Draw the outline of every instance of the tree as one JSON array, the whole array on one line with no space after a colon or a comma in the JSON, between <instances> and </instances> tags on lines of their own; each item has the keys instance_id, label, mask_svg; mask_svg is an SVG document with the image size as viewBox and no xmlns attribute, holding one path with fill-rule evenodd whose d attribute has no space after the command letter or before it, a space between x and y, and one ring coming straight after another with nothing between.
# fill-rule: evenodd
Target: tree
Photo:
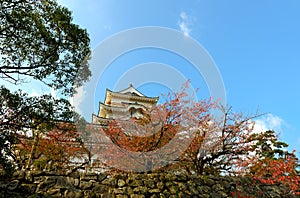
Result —
<instances>
[{"instance_id":1,"label":"tree","mask_svg":"<svg viewBox=\"0 0 300 198\"><path fill-rule=\"evenodd\" d=\"M270 130L264 132L254 131L255 122L253 120L259 116L258 114L245 116L241 113L234 113L231 108L225 108L210 100L205 100L198 102L191 102L186 96L185 89L182 89L180 93L169 94L165 103L159 104L151 109L145 119L113 120L109 122L107 127L98 129L103 131L115 146L110 146L110 141L104 140L102 136L98 137L102 143L109 142L106 150L102 148L106 146L101 144L98 154L104 151L109 154L103 158L107 160L103 162L109 167L117 163L121 164L125 167L131 167L133 171L140 170L139 167L150 166L145 169L151 171L157 167L157 157L164 161L168 156L161 155L144 158L147 161L142 161L136 157L136 155L147 156L147 153L162 148L177 136L181 140L192 138L192 141L187 149L182 151L182 154L170 168L179 168L181 171L184 167L190 174L205 175L213 174L218 175L222 174L250 176L263 182L273 184L278 182L287 186L294 194L299 186L299 174L296 169L298 163L294 154L283 151L287 144L279 140L274 131ZM179 141L167 150L170 155L178 150L182 147L183 143ZM220 115L214 117L211 112L216 109L220 109ZM99 134L99 131L95 130L91 134ZM94 135L92 139L96 139ZM133 151L134 153L126 152Z\"/></svg>"},{"instance_id":2,"label":"tree","mask_svg":"<svg viewBox=\"0 0 300 198\"><path fill-rule=\"evenodd\" d=\"M219 175L221 173L230 174L236 172L236 163L243 160L243 159L249 152L252 144L255 140L251 135L254 125L253 119L259 115L249 116L245 116L241 113L234 113L231 107L227 108L217 105L216 109L220 109L220 115L211 119L211 121L205 126L199 128L194 139L186 153L182 156L182 160L188 164L190 164L189 168L201 175L204 174L215 174Z\"/></svg>"},{"instance_id":3,"label":"tree","mask_svg":"<svg viewBox=\"0 0 300 198\"><path fill-rule=\"evenodd\" d=\"M230 108L228 109L222 108L218 117L212 115L212 110L220 109L217 103L210 100L203 100L198 102L191 101L187 96L186 91L189 82L188 81L180 92L172 94L169 93L166 97L166 102L158 105L149 110L149 118L145 119L132 119L123 121L119 120L114 120L109 123L107 127L102 129L116 147L109 147L108 153L113 153L107 163L109 166L113 162L118 162L127 166L133 167L133 170L139 170L134 166L150 166L146 169L150 170L158 165L153 162L168 160L168 156L176 151L182 151L182 155L176 159L178 161L177 165L184 167L190 172L195 172L200 175L207 174L220 174L222 171L228 174L235 171L235 162L241 159L248 154L251 144L254 140L250 134L254 124L252 120L256 116L245 116L233 113ZM175 136L179 140L167 151L168 155L161 155L147 157L147 162L139 162L136 157L131 156L127 156L128 152L124 152L124 149L145 155L148 153L162 148L170 142ZM188 139L192 140L186 150L182 149ZM122 160L126 157L126 161Z\"/></svg>"},{"instance_id":4,"label":"tree","mask_svg":"<svg viewBox=\"0 0 300 198\"><path fill-rule=\"evenodd\" d=\"M299 166L299 162L294 153L285 153L282 157L274 158L267 157L267 158L257 160L251 168L251 175L256 179L260 181L265 184L279 184L283 185L288 188L285 193L287 195L300 195L300 175L296 170Z\"/></svg>"},{"instance_id":5,"label":"tree","mask_svg":"<svg viewBox=\"0 0 300 198\"><path fill-rule=\"evenodd\" d=\"M31 0L4 0L0 2L0 49L1 53L0 60L0 72L1 78L16 84L26 81L26 77L31 77L44 83L55 89L60 89L63 93L68 94L74 93L75 87L80 85L87 80L90 75L86 58L90 53L89 40L86 30L80 28L72 22L71 12L66 8L58 5L55 0L43 0L39 1Z\"/></svg>"},{"instance_id":6,"label":"tree","mask_svg":"<svg viewBox=\"0 0 300 198\"><path fill-rule=\"evenodd\" d=\"M2 79L14 84L24 83L31 80L32 78L43 83L65 95L71 95L75 93L75 88L86 82L91 74L88 67L88 57L90 53L88 32L72 22L71 12L68 9L58 5L55 0L45 0L41 1L27 0L5 0L0 2L0 75ZM68 101L64 99L55 99L48 95L43 95L39 97L30 97L22 91L12 92L2 86L0 89L1 110L0 115L0 147L1 152L0 163L8 174L12 169L11 159L17 159L13 151L13 147L16 143L20 143L19 135L32 132L35 139L32 148L31 156L33 156L36 149L34 145L38 145L39 133L44 135L57 127L57 123L66 122L74 122L74 113Z\"/></svg>"},{"instance_id":7,"label":"tree","mask_svg":"<svg viewBox=\"0 0 300 198\"><path fill-rule=\"evenodd\" d=\"M209 111L213 104L210 100L204 100L200 102L194 102L189 99L186 93L189 81L183 86L181 91L173 94L169 94L165 96L166 102L153 107L148 112L144 112L144 115L147 114L144 118L140 119L133 118L129 120L114 120L109 122L107 128L100 128L105 135L109 137L111 141L117 147L109 147L104 153L100 147L98 153L102 153L102 155L109 154L101 159L106 159L106 165L110 166L114 163L118 162L124 166L122 167L130 167L134 170L152 170L153 168L161 166L160 162L164 163L168 161L169 157L176 151L180 151L184 152L184 145L188 140L187 136L192 136L192 132L191 128L206 124L210 120ZM166 150L167 152L148 155L152 152L164 147L174 138L178 141ZM124 149L127 151L131 151L144 155L145 159L138 158L134 156L128 156L128 152L124 153ZM98 138L102 140L103 136ZM121 159L128 159L125 161ZM97 134L102 134L98 132Z\"/></svg>"},{"instance_id":8,"label":"tree","mask_svg":"<svg viewBox=\"0 0 300 198\"><path fill-rule=\"evenodd\" d=\"M290 152L287 150L288 144L279 140L278 136L276 134L274 130L269 130L264 132L258 133L253 135L256 141L251 147L253 154L246 157L240 165L244 168L242 173L249 175L265 184L281 184L287 187L287 191L286 194L300 194L300 174L297 170L300 164L295 154L296 151Z\"/></svg>"},{"instance_id":9,"label":"tree","mask_svg":"<svg viewBox=\"0 0 300 198\"><path fill-rule=\"evenodd\" d=\"M79 163L79 168L89 162L87 149L84 147L76 128L76 125L69 123L60 123L45 133L36 133L34 137L23 136L20 141L15 150L16 151L15 156L17 157L18 163L17 164L22 167L29 166L35 168L33 169L51 171L53 170L60 171L60 173L70 173L70 168L77 168ZM36 138L36 141L32 140Z\"/></svg>"},{"instance_id":10,"label":"tree","mask_svg":"<svg viewBox=\"0 0 300 198\"><path fill-rule=\"evenodd\" d=\"M11 93L8 89L1 87L0 92L0 102L1 106L0 113L0 123L1 139L0 143L2 155L0 159L2 167L8 172L12 170L12 162L16 163L21 169L23 163L18 160L15 154L15 147L17 144L18 150L26 151L27 146L31 144L31 151L29 159L27 159L27 167L29 168L33 161L33 156L37 154L36 150L41 150L37 146L42 144L41 139L45 142L45 138L50 137L54 137L55 133L58 139L48 139L53 141L52 145L48 142L47 147L58 145L54 142L64 138L74 138L72 141L76 140L78 145L83 148L83 147L76 134L77 129L73 126L79 115L75 113L67 100L63 99L55 99L49 95L45 95L37 97L28 97L27 94L20 91ZM69 123L68 125L64 124L62 128L63 123ZM23 142L27 140L27 145ZM24 148L19 147L24 145ZM72 145L68 147L71 148Z\"/></svg>"}]
</instances>

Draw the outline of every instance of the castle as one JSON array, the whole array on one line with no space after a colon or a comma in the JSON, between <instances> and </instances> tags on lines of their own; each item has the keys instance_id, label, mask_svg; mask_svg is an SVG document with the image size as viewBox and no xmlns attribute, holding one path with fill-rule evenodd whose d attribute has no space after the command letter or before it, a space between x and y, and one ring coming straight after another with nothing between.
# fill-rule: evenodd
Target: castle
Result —
<instances>
[{"instance_id":1,"label":"castle","mask_svg":"<svg viewBox=\"0 0 300 198\"><path fill-rule=\"evenodd\" d=\"M148 97L141 93L134 87L132 83L130 83L129 87L120 91L116 92L106 89L106 93L104 103L102 102L99 103L98 115L92 114L92 124L107 125L107 121L115 119L120 120L127 120L131 118L140 119L147 119L147 113L151 108L157 104L159 97Z\"/></svg>"}]
</instances>

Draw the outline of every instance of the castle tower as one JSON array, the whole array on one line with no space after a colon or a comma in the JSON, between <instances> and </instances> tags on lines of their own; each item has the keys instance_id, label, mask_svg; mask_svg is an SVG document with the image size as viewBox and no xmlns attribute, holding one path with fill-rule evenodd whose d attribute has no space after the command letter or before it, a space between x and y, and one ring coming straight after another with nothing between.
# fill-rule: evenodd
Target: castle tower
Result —
<instances>
[{"instance_id":1,"label":"castle tower","mask_svg":"<svg viewBox=\"0 0 300 198\"><path fill-rule=\"evenodd\" d=\"M140 92L130 83L129 87L120 91L116 92L106 89L106 93L104 103L102 102L99 103L99 109L97 115L93 114L92 117L92 123L97 124L106 125L107 121L111 119L127 120L131 118L142 119L144 118L151 107L155 106L159 98L160 97L148 97Z\"/></svg>"}]
</instances>

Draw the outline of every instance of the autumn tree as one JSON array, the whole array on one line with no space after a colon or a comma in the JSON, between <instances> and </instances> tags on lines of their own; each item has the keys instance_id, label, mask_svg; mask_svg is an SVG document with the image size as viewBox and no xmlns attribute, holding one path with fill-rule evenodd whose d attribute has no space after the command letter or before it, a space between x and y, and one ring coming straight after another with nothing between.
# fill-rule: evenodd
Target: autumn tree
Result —
<instances>
[{"instance_id":1,"label":"autumn tree","mask_svg":"<svg viewBox=\"0 0 300 198\"><path fill-rule=\"evenodd\" d=\"M210 122L205 125L200 126L193 141L187 151L182 155L182 160L187 163L187 168L199 174L215 174L219 175L220 173L227 174L235 172L237 161L243 160L244 156L249 154L252 142L255 141L252 137L254 123L253 119L259 115L246 116L241 113L234 113L231 107L226 108L217 104L218 115L213 117Z\"/></svg>"},{"instance_id":2,"label":"autumn tree","mask_svg":"<svg viewBox=\"0 0 300 198\"><path fill-rule=\"evenodd\" d=\"M172 155L172 152L178 152L184 145L182 140L191 139L189 146L184 149L179 157L169 163L173 164L172 168L186 169L190 174L206 175L211 174L218 175L222 174L231 175L251 175L252 177L259 176L258 172L255 168L263 166L267 169L261 169L262 173L267 175L269 166L256 163L270 157L275 160L277 156L283 156L288 154L282 149L288 145L278 140L273 131L258 131L254 130L255 120L260 115L256 114L252 115L247 115L233 112L232 108L225 108L210 100L194 101L190 101L186 93L186 89L182 89L180 92L166 95L167 101L150 109L145 119L132 118L128 120L110 120L106 128L101 127L92 134L100 134L99 131L103 132L98 142L109 145L107 149L102 149L106 145L101 145L103 155L108 154L102 158L107 166L112 166L115 162L121 164L125 167L129 167L134 171L142 167L149 166L144 169L151 171L156 168L168 164L162 162L161 166L154 164L169 159L167 155ZM296 159L289 155L286 161L282 160L276 162L290 162L286 164L290 167L285 174L295 178L295 167ZM176 137L180 140L166 150L167 156L160 153L155 153L158 155L152 155L155 151L163 148ZM145 161L140 161L139 156L149 156ZM109 137L109 140L100 139L104 137ZM218 114L213 114L216 110ZM252 163L246 164L247 161Z\"/></svg>"},{"instance_id":3,"label":"autumn tree","mask_svg":"<svg viewBox=\"0 0 300 198\"><path fill-rule=\"evenodd\" d=\"M295 154L296 151L288 152L288 144L279 140L278 136L272 129L267 131L254 134L256 141L252 146L252 154L248 155L247 156L240 165L245 168L248 167L241 173L249 175L265 184L279 184L283 185L287 188L286 195L296 194L299 195L300 193L300 174L298 169L300 166L299 161Z\"/></svg>"},{"instance_id":4,"label":"autumn tree","mask_svg":"<svg viewBox=\"0 0 300 198\"><path fill-rule=\"evenodd\" d=\"M63 99L55 99L50 95L46 95L34 97L28 97L27 94L20 91L16 92L11 92L7 89L2 87L0 90L0 102L2 105L0 112L2 116L0 121L1 139L1 148L3 148L1 158L1 164L5 170L9 172L12 168L12 163L14 163L20 168L31 168L32 164L34 164L34 160L40 160L40 157L47 158L46 161L58 161L53 159L57 157L55 150L59 150L58 148L64 149L63 155L69 154L63 157L65 163L75 157L79 158L77 154L78 152L85 153L88 157L88 152L85 148L77 132L78 131L74 122L79 121L80 117L75 113L67 100ZM53 149L52 153L48 149Z\"/></svg>"},{"instance_id":5,"label":"autumn tree","mask_svg":"<svg viewBox=\"0 0 300 198\"><path fill-rule=\"evenodd\" d=\"M112 156L106 157L108 165L112 162L118 161L122 164L126 163L127 167L144 166L149 166L145 169L150 170L155 167L159 167L156 163L162 162L165 166L166 163L161 161L170 160L169 156L180 151L181 155L177 156L171 163L177 161L177 165L186 168L190 173L195 172L200 175L207 174L219 174L223 172L229 173L234 171L234 166L237 160L241 160L243 156L248 154L252 140L250 135L254 124L252 119L258 115L250 116L245 116L233 113L230 109L221 108L217 103L211 100L191 101L186 92L189 85L187 82L180 91L175 93L166 95L166 102L158 105L149 110L149 118L143 119L132 118L129 120L111 120L106 128L101 128L116 147L112 146L105 152L110 153L114 153ZM148 153L152 153L167 146L175 137L177 141L163 153L158 153L155 155L148 156ZM133 157L137 153L146 156L147 161L138 161L137 157ZM214 116L212 112L218 110L218 116ZM128 155L127 151L133 151L132 155ZM121 159L127 159L126 161Z\"/></svg>"},{"instance_id":6,"label":"autumn tree","mask_svg":"<svg viewBox=\"0 0 300 198\"><path fill-rule=\"evenodd\" d=\"M15 151L16 151L15 155L17 159L17 164L21 167L31 166L37 170L51 171L53 170L58 171L62 174L63 173L67 174L80 168L89 163L89 152L84 146L76 127L73 123L61 122L55 126L49 129L43 134L37 133L35 137L28 138L29 137L20 138L20 140L16 147ZM32 142L33 138L37 139L37 141L33 141ZM36 143L35 148L32 146ZM35 149L33 154L33 148Z\"/></svg>"},{"instance_id":7,"label":"autumn tree","mask_svg":"<svg viewBox=\"0 0 300 198\"><path fill-rule=\"evenodd\" d=\"M45 84L64 95L69 96L73 94L76 88L86 82L91 74L88 67L87 57L90 53L88 32L72 22L72 18L71 13L68 9L57 4L55 0L38 1L30 0L5 0L0 2L0 73L1 79L16 85L29 82L34 79ZM58 122L74 122L74 113L68 101L64 99L56 99L48 95L43 95L39 97L30 97L23 91L12 92L1 85L0 92L1 101L0 128L1 164L8 174L12 168L11 160L16 158L12 149L15 144L20 142L19 134L33 133L33 137L37 137L42 134L44 135L54 127ZM34 138L35 143L33 145L38 145L38 138ZM36 148L33 146L31 156L35 153ZM28 166L32 163L29 159Z\"/></svg>"},{"instance_id":8,"label":"autumn tree","mask_svg":"<svg viewBox=\"0 0 300 198\"><path fill-rule=\"evenodd\" d=\"M108 155L102 157L108 166L112 166L111 162L119 162L125 166L122 167L130 167L136 171L144 169L151 170L155 167L160 167L168 163L168 161L175 152L184 152L186 144L190 139L186 137L193 134L193 130L190 129L206 123L210 120L209 112L210 108L213 104L210 100L198 102L191 101L186 93L188 82L182 87L182 90L178 92L164 96L166 98L166 102L155 106L143 114L146 115L142 118L132 118L128 120L113 120L108 122L108 126L98 130L103 132L101 136L105 136L109 137L110 141L114 146L108 146L104 153L99 147L101 155ZM166 149L166 152L155 153L160 149ZM176 143L169 145L168 143L176 138ZM135 156L138 153L146 159L144 159ZM123 151L129 151L134 155L131 155ZM97 134L101 134L99 131ZM121 159L127 159L125 161ZM103 139L102 137L98 139Z\"/></svg>"}]
</instances>

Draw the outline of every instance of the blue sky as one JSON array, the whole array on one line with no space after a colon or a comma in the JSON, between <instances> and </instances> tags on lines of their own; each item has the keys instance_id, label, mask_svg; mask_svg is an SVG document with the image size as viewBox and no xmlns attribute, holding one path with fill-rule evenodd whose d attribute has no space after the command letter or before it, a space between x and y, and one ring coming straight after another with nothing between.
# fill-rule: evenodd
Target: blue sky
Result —
<instances>
[{"instance_id":1,"label":"blue sky","mask_svg":"<svg viewBox=\"0 0 300 198\"><path fill-rule=\"evenodd\" d=\"M300 150L300 106L299 102L300 94L299 86L300 80L300 1L294 0L283 1L271 0L258 1L258 0L249 1L231 0L227 1L205 0L178 1L172 0L153 0L149 1L141 0L129 0L125 1L107 0L58 0L61 4L66 6L73 12L74 22L87 29L91 39L91 47L95 48L105 39L121 31L133 28L147 26L157 26L170 28L181 31L183 35L193 38L203 46L214 60L222 76L226 91L227 101L235 110L248 114L258 112L268 114L257 121L257 125L265 129L269 128L277 130L284 141L290 144L290 148ZM142 49L120 57L108 68L97 86L96 100L103 100L106 87L112 89L115 82L121 75L132 67L142 63L151 61L165 63L173 66L187 78L191 79L193 85L200 88L200 97L209 97L209 92L202 77L196 76L194 70L183 59L166 51L150 49ZM153 97L166 89L154 83L140 87L141 91ZM179 68L178 64L187 65L183 70ZM93 113L97 113L96 107Z\"/></svg>"}]
</instances>

